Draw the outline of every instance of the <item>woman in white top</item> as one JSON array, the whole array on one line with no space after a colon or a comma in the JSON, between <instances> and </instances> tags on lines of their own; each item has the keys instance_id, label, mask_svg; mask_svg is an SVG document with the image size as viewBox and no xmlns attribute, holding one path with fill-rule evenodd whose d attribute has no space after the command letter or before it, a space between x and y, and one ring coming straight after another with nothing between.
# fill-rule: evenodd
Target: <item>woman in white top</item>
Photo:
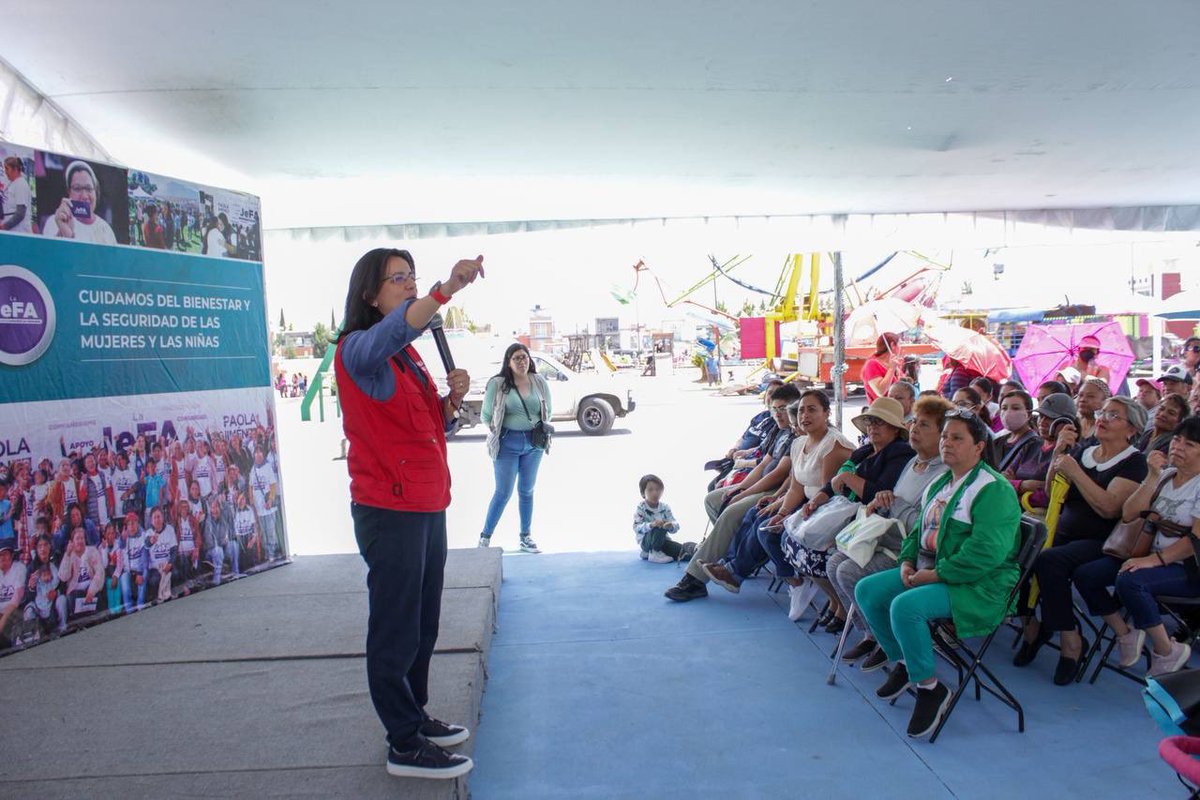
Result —
<instances>
[{"instance_id":1,"label":"woman in white top","mask_svg":"<svg viewBox=\"0 0 1200 800\"><path fill-rule=\"evenodd\" d=\"M705 571L722 586L737 586L768 558L774 565L776 575L786 581L793 591L803 583L784 556L780 544L783 520L815 496L854 449L854 444L840 432L830 428L830 403L823 391L809 390L794 404L788 407L789 420L797 436L791 447L791 473L775 495L762 498L756 507L748 511L742 525L734 536L725 557L720 562L705 565Z\"/></svg>"},{"instance_id":2,"label":"woman in white top","mask_svg":"<svg viewBox=\"0 0 1200 800\"><path fill-rule=\"evenodd\" d=\"M865 566L861 566L839 549L830 556L826 566L827 576L845 607L850 608L854 600L855 587L863 577L897 567L897 556L904 536L916 523L925 489L947 469L940 456L939 447L940 432L947 412L956 408L950 401L938 396L927 396L917 400L913 407L913 419L909 426L909 443L917 453L905 467L892 491L880 491L866 507L866 513L889 517L897 523L877 540L875 553ZM887 662L860 611L856 610L852 622L865 635L858 644L844 653L843 660L853 663L864 656L869 656L862 668L870 670Z\"/></svg>"},{"instance_id":3,"label":"woman in white top","mask_svg":"<svg viewBox=\"0 0 1200 800\"><path fill-rule=\"evenodd\" d=\"M228 219L225 213L221 212L213 222L211 227L205 232L205 254L214 257L232 257L235 252L235 248L229 241L228 235L230 228Z\"/></svg>"}]
</instances>

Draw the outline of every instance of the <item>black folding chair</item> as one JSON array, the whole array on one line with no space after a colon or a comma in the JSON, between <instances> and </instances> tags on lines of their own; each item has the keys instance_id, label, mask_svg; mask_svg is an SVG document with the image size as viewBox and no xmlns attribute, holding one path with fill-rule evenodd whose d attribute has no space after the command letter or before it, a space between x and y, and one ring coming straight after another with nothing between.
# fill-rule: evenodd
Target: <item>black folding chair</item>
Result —
<instances>
[{"instance_id":1,"label":"black folding chair","mask_svg":"<svg viewBox=\"0 0 1200 800\"><path fill-rule=\"evenodd\" d=\"M1018 700L982 661L997 633L1004 627L1003 622L984 638L978 649L972 649L955 634L950 618L931 622L932 633L937 652L954 666L959 676L958 685L953 694L946 712L930 736L930 743L934 742L950 717L967 686L973 682L975 686L975 700L981 700L982 691L986 691L1014 710L1018 717L1018 730L1024 733L1024 711ZM1020 545L1017 560L1021 573L1008 598L1008 606L1012 605L1032 574L1034 562L1045 541L1047 531L1043 521L1030 515L1022 515L1019 527Z\"/></svg>"},{"instance_id":2,"label":"black folding chair","mask_svg":"<svg viewBox=\"0 0 1200 800\"><path fill-rule=\"evenodd\" d=\"M1090 665L1092 660L1098 656L1099 660L1089 680L1089 684L1095 684L1103 669L1108 669L1128 679L1145 686L1144 677L1109 660L1113 651L1117 647L1118 639L1114 631L1107 623L1103 623L1097 632L1096 640L1082 662L1077 682L1080 682ZM1150 665L1150 658L1148 651L1144 654L1147 670ZM1130 615L1125 612L1124 619L1128 622Z\"/></svg>"}]
</instances>

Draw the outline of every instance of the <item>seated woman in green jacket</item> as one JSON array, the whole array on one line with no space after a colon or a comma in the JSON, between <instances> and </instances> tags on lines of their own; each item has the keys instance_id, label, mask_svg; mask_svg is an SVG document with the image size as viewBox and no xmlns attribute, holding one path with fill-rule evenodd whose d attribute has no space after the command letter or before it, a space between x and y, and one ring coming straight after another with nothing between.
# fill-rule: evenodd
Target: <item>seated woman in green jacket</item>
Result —
<instances>
[{"instance_id":1,"label":"seated woman in green jacket","mask_svg":"<svg viewBox=\"0 0 1200 800\"><path fill-rule=\"evenodd\" d=\"M920 516L901 546L899 568L862 578L855 590L856 601L888 660L895 664L887 681L876 692L881 699L893 700L915 683L918 697L908 727L908 735L917 739L932 733L949 705L951 691L936 679L929 621L951 617L959 637L986 636L1009 614L1007 601L1020 574L1018 565L1020 505L1011 483L981 460L991 438L984 422L969 409L946 412L939 445L941 458L950 471L933 482L924 492Z\"/></svg>"}]
</instances>

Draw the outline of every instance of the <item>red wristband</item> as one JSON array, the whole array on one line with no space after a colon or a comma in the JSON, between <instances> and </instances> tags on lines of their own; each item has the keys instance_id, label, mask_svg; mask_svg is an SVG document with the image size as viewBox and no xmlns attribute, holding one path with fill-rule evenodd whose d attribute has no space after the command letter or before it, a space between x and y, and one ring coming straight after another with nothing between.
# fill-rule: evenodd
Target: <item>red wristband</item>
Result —
<instances>
[{"instance_id":1,"label":"red wristband","mask_svg":"<svg viewBox=\"0 0 1200 800\"><path fill-rule=\"evenodd\" d=\"M451 298L441 293L438 288L431 289L430 296L440 305L445 305L450 302Z\"/></svg>"}]
</instances>

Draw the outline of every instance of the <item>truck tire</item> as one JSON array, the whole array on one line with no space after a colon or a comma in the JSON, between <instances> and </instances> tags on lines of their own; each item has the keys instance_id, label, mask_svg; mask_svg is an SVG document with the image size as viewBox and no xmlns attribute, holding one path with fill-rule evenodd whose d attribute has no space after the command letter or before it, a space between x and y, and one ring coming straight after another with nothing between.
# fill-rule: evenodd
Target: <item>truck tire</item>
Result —
<instances>
[{"instance_id":1,"label":"truck tire","mask_svg":"<svg viewBox=\"0 0 1200 800\"><path fill-rule=\"evenodd\" d=\"M587 435L599 436L608 433L612 427L615 416L614 410L609 402L599 397L588 397L581 404L577 416L577 421L580 428Z\"/></svg>"}]
</instances>

